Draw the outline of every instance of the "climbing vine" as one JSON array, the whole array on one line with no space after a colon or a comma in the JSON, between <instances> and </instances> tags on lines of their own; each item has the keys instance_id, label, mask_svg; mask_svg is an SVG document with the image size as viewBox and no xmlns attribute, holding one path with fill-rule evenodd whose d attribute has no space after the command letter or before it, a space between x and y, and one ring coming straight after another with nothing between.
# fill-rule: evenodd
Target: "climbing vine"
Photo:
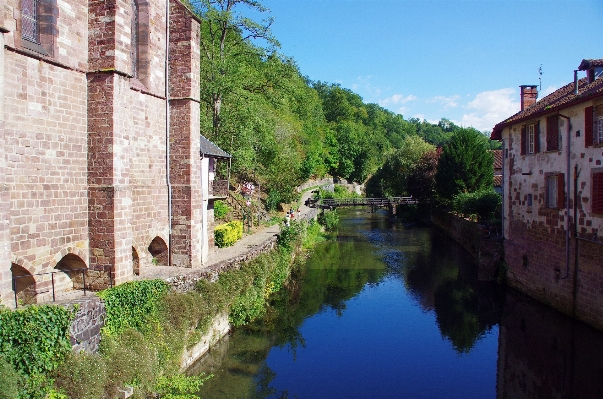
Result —
<instances>
[{"instance_id":1,"label":"climbing vine","mask_svg":"<svg viewBox=\"0 0 603 399\"><path fill-rule=\"evenodd\" d=\"M97 295L105 302L106 312L105 325L102 331L104 335L111 335L118 334L129 328L133 328L142 332L147 332L153 323L159 322L158 311L160 302L164 298L168 291L168 284L161 280L158 279L154 280L145 280L125 283L102 291Z\"/></svg>"},{"instance_id":2,"label":"climbing vine","mask_svg":"<svg viewBox=\"0 0 603 399\"><path fill-rule=\"evenodd\" d=\"M45 305L41 306L31 306L13 311L5 310L0 310L0 355L20 373L27 375L41 374L54 370L71 350L71 346L69 338L69 330L75 311L60 306Z\"/></svg>"}]
</instances>

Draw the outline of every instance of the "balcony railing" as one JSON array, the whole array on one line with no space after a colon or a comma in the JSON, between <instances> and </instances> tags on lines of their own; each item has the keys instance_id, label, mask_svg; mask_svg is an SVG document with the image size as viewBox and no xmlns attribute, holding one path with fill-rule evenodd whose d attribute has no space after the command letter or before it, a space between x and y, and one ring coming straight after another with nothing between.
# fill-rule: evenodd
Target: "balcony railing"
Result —
<instances>
[{"instance_id":1,"label":"balcony railing","mask_svg":"<svg viewBox=\"0 0 603 399\"><path fill-rule=\"evenodd\" d=\"M211 180L209 186L209 196L214 197L227 197L228 195L228 180Z\"/></svg>"}]
</instances>

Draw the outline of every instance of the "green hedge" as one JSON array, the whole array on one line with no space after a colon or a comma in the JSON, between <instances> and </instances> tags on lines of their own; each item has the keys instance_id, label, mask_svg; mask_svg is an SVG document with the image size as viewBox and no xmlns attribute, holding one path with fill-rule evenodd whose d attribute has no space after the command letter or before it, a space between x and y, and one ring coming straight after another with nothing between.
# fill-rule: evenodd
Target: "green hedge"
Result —
<instances>
[{"instance_id":1,"label":"green hedge","mask_svg":"<svg viewBox=\"0 0 603 399\"><path fill-rule=\"evenodd\" d=\"M497 219L497 213L502 201L502 197L492 189L488 189L470 193L462 193L453 197L453 211L462 217L473 219L475 219L479 222L485 222Z\"/></svg>"},{"instance_id":2,"label":"green hedge","mask_svg":"<svg viewBox=\"0 0 603 399\"><path fill-rule=\"evenodd\" d=\"M215 245L221 248L231 246L243 236L243 223L240 221L233 221L228 223L217 226L214 230Z\"/></svg>"}]
</instances>

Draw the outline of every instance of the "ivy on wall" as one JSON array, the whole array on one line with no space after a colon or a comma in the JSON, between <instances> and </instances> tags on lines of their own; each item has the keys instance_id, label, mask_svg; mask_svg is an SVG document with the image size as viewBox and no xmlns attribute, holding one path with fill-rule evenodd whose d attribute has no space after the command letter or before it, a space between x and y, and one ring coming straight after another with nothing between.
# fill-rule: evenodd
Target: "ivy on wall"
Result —
<instances>
[{"instance_id":1,"label":"ivy on wall","mask_svg":"<svg viewBox=\"0 0 603 399\"><path fill-rule=\"evenodd\" d=\"M158 279L153 280L145 280L125 283L102 291L97 295L104 301L106 309L105 325L102 331L103 335L114 335L122 332L129 328L132 328L142 332L147 332L154 322L158 322L159 318L158 311L160 303L167 293L169 287L166 282Z\"/></svg>"},{"instance_id":2,"label":"ivy on wall","mask_svg":"<svg viewBox=\"0 0 603 399\"><path fill-rule=\"evenodd\" d=\"M0 355L20 373L26 375L41 374L54 370L71 350L71 346L69 338L69 330L75 311L59 306L43 305L41 306L31 306L13 311L0 310Z\"/></svg>"}]
</instances>

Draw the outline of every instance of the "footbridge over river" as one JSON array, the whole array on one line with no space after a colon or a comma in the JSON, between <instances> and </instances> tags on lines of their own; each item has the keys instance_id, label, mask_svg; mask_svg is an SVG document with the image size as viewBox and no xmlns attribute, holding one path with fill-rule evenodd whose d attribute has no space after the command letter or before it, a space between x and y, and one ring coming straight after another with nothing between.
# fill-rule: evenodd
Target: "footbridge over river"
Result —
<instances>
[{"instance_id":1,"label":"footbridge over river","mask_svg":"<svg viewBox=\"0 0 603 399\"><path fill-rule=\"evenodd\" d=\"M373 208L382 207L390 209L391 213L395 213L396 205L406 205L417 204L418 202L414 197L390 197L388 198L347 198L329 199L309 200L310 204L308 205L324 209L331 209L344 206L369 206Z\"/></svg>"}]
</instances>

